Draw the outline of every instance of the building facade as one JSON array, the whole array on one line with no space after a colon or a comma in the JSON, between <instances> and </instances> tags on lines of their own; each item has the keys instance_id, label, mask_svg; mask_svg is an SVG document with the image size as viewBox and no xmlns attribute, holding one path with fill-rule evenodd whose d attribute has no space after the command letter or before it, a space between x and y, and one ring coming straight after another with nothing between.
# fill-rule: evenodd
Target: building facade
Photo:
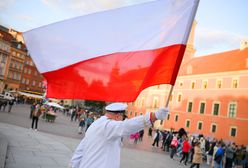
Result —
<instances>
[{"instance_id":1,"label":"building facade","mask_svg":"<svg viewBox=\"0 0 248 168\"><path fill-rule=\"evenodd\" d=\"M0 94L4 91L21 91L31 93L36 93L40 95L44 95L43 77L37 70L30 56L29 55L23 40L22 33L19 32L12 29L9 29L0 25Z\"/></svg>"},{"instance_id":2,"label":"building facade","mask_svg":"<svg viewBox=\"0 0 248 168\"><path fill-rule=\"evenodd\" d=\"M28 55L27 54L24 61L24 65L21 77L21 80L19 90L23 92L30 92L32 93L41 94L45 92L44 88L43 83L44 78L43 77L38 71L30 56Z\"/></svg>"},{"instance_id":3,"label":"building facade","mask_svg":"<svg viewBox=\"0 0 248 168\"><path fill-rule=\"evenodd\" d=\"M22 43L14 42L12 40L11 47L11 51L9 59L7 61L7 65L6 63L7 69L7 70L5 74L5 85L4 90L18 90L20 85L22 70L23 70L24 60L26 56L27 52L25 47Z\"/></svg>"},{"instance_id":4,"label":"building facade","mask_svg":"<svg viewBox=\"0 0 248 168\"><path fill-rule=\"evenodd\" d=\"M5 78L6 68L6 63L8 59L8 58L10 55L10 47L11 49L10 43L7 42L2 39L2 36L0 32L0 93L2 93L4 89L5 84L5 80L4 76Z\"/></svg>"},{"instance_id":5,"label":"building facade","mask_svg":"<svg viewBox=\"0 0 248 168\"><path fill-rule=\"evenodd\" d=\"M158 108L165 106L167 99L169 100L170 113L165 121L157 123L157 127L169 130L177 130L183 127L191 134L202 134L208 137L222 139L228 142L235 142L239 144L243 144L248 145L248 140L246 127L248 123L248 46L248 42L243 42L239 49L200 57L194 57L194 50L191 45L193 41L191 36L190 44L188 49L185 53L184 59L181 65L177 79L171 96L169 99L168 97L171 86L167 85L160 85L151 87L141 92L141 93L135 102L129 104L128 113L130 117L143 114L147 112L154 111Z\"/></svg>"}]
</instances>

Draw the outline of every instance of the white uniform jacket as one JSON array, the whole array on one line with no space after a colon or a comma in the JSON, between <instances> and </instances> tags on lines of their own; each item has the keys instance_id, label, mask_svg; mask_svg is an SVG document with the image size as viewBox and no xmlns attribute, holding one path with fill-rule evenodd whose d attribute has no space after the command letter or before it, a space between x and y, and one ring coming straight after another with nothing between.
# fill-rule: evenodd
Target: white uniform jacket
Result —
<instances>
[{"instance_id":1,"label":"white uniform jacket","mask_svg":"<svg viewBox=\"0 0 248 168\"><path fill-rule=\"evenodd\" d=\"M106 116L103 116L94 122L88 129L84 138L80 143L76 149L72 158L69 165L73 168L119 168L120 164L121 137L129 136L131 134L139 131L143 129L147 126L151 126L149 115L149 113L145 114L147 115L135 117L131 119L127 119L123 121L117 121L108 119Z\"/></svg>"}]
</instances>

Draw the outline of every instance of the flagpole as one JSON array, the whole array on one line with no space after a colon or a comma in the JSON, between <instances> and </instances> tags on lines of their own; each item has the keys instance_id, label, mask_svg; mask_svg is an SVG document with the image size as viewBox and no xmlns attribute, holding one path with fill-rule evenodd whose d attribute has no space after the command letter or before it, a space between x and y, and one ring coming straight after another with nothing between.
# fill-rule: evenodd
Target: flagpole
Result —
<instances>
[{"instance_id":1,"label":"flagpole","mask_svg":"<svg viewBox=\"0 0 248 168\"><path fill-rule=\"evenodd\" d=\"M168 107L171 95L172 95L172 90L173 92L174 85L171 85L171 86L167 99L165 106L166 107Z\"/></svg>"},{"instance_id":2,"label":"flagpole","mask_svg":"<svg viewBox=\"0 0 248 168\"><path fill-rule=\"evenodd\" d=\"M170 89L166 102L165 107L167 108L169 104L170 98L171 97L174 86L175 85L171 85ZM161 126L163 124L163 120L161 120L160 123Z\"/></svg>"}]
</instances>

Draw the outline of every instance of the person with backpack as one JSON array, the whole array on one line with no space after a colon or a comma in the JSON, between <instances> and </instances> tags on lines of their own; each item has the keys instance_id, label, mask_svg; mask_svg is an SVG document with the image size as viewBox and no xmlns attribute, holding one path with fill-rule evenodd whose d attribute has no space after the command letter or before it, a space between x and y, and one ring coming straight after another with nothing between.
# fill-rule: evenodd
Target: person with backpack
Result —
<instances>
[{"instance_id":1,"label":"person with backpack","mask_svg":"<svg viewBox=\"0 0 248 168\"><path fill-rule=\"evenodd\" d=\"M176 153L177 148L179 141L178 143L178 139L176 135L174 135L170 145L171 149L171 151L170 156L172 160L173 158L175 153Z\"/></svg>"},{"instance_id":2,"label":"person with backpack","mask_svg":"<svg viewBox=\"0 0 248 168\"><path fill-rule=\"evenodd\" d=\"M222 168L223 159L224 155L224 149L223 151L224 144L223 143L219 143L218 146L218 148L214 156L214 168Z\"/></svg>"}]
</instances>

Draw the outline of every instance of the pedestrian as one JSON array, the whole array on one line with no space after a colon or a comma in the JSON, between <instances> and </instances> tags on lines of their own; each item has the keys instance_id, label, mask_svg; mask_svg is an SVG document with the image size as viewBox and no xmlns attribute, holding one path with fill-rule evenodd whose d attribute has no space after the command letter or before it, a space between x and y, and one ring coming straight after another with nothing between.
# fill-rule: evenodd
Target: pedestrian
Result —
<instances>
[{"instance_id":1,"label":"pedestrian","mask_svg":"<svg viewBox=\"0 0 248 168\"><path fill-rule=\"evenodd\" d=\"M139 132L136 132L134 135L134 144L137 144L138 140L140 136Z\"/></svg>"},{"instance_id":2,"label":"pedestrian","mask_svg":"<svg viewBox=\"0 0 248 168\"><path fill-rule=\"evenodd\" d=\"M35 110L36 103L33 103L30 107L30 117L29 115L30 119L32 119L32 115L34 110Z\"/></svg>"},{"instance_id":3,"label":"pedestrian","mask_svg":"<svg viewBox=\"0 0 248 168\"><path fill-rule=\"evenodd\" d=\"M161 148L164 152L165 151L166 139L167 135L167 131L163 130L165 131L161 131L162 137L162 144Z\"/></svg>"},{"instance_id":4,"label":"pedestrian","mask_svg":"<svg viewBox=\"0 0 248 168\"><path fill-rule=\"evenodd\" d=\"M207 152L207 165L211 165L213 159L213 155L215 144L214 142L211 142L209 148L209 150Z\"/></svg>"},{"instance_id":5,"label":"pedestrian","mask_svg":"<svg viewBox=\"0 0 248 168\"><path fill-rule=\"evenodd\" d=\"M161 120L165 119L169 110L164 108L158 110L154 113L148 113L129 119L122 121L127 105L123 103L113 103L105 107L106 112L104 116L95 121L89 128L85 135L84 139L82 140L74 153L70 162L70 167L75 168L119 168L120 164L120 160L121 140L122 137L127 137L131 134L135 133L143 129L147 126L151 126L157 119Z\"/></svg>"},{"instance_id":6,"label":"pedestrian","mask_svg":"<svg viewBox=\"0 0 248 168\"><path fill-rule=\"evenodd\" d=\"M139 131L139 141L142 141L143 140L144 130L140 130L142 131Z\"/></svg>"},{"instance_id":7,"label":"pedestrian","mask_svg":"<svg viewBox=\"0 0 248 168\"><path fill-rule=\"evenodd\" d=\"M148 133L148 137L152 138L152 131L153 133L152 127L149 127Z\"/></svg>"},{"instance_id":8,"label":"pedestrian","mask_svg":"<svg viewBox=\"0 0 248 168\"><path fill-rule=\"evenodd\" d=\"M157 129L155 134L154 135L154 141L152 145L153 146L156 144L157 147L159 147L160 133L161 132Z\"/></svg>"},{"instance_id":9,"label":"pedestrian","mask_svg":"<svg viewBox=\"0 0 248 168\"><path fill-rule=\"evenodd\" d=\"M12 101L11 99L9 102L9 107L8 112L10 113L13 105L14 103L13 99Z\"/></svg>"},{"instance_id":10,"label":"pedestrian","mask_svg":"<svg viewBox=\"0 0 248 168\"><path fill-rule=\"evenodd\" d=\"M198 141L195 143L194 149L194 153L192 163L193 164L189 167L192 168L196 166L198 168L200 168L200 164L202 163L202 152L200 146L201 143Z\"/></svg>"},{"instance_id":11,"label":"pedestrian","mask_svg":"<svg viewBox=\"0 0 248 168\"><path fill-rule=\"evenodd\" d=\"M235 145L236 147L235 143L231 143L233 144L228 144L227 149L226 147L225 153L226 157L225 168L232 168L233 166L234 157L235 149Z\"/></svg>"},{"instance_id":12,"label":"pedestrian","mask_svg":"<svg viewBox=\"0 0 248 168\"><path fill-rule=\"evenodd\" d=\"M170 145L171 149L171 151L170 156L172 160L174 156L174 155L176 152L178 144L179 143L176 135L174 135Z\"/></svg>"},{"instance_id":13,"label":"pedestrian","mask_svg":"<svg viewBox=\"0 0 248 168\"><path fill-rule=\"evenodd\" d=\"M34 111L33 110L32 119L31 129L34 129L34 127L36 132L37 130L39 117L41 114L41 109L40 104L37 104ZM35 128L34 126L35 123Z\"/></svg>"},{"instance_id":14,"label":"pedestrian","mask_svg":"<svg viewBox=\"0 0 248 168\"><path fill-rule=\"evenodd\" d=\"M214 156L214 168L222 168L224 154L224 150L223 149L224 145L221 141L218 145L218 148Z\"/></svg>"},{"instance_id":15,"label":"pedestrian","mask_svg":"<svg viewBox=\"0 0 248 168\"><path fill-rule=\"evenodd\" d=\"M86 120L86 126L85 133L87 131L90 126L94 121L93 115L91 112L88 116L88 118Z\"/></svg>"},{"instance_id":16,"label":"pedestrian","mask_svg":"<svg viewBox=\"0 0 248 168\"><path fill-rule=\"evenodd\" d=\"M3 105L3 111L5 111L5 109L8 103L7 101L4 101L2 105Z\"/></svg>"},{"instance_id":17,"label":"pedestrian","mask_svg":"<svg viewBox=\"0 0 248 168\"><path fill-rule=\"evenodd\" d=\"M82 134L83 130L83 129L85 126L85 115L83 114L81 114L79 118L80 123L79 121L79 123L78 134Z\"/></svg>"},{"instance_id":18,"label":"pedestrian","mask_svg":"<svg viewBox=\"0 0 248 168\"><path fill-rule=\"evenodd\" d=\"M182 149L183 155L180 161L180 163L184 161L184 164L187 165L187 161L188 161L189 154L191 147L191 146L188 140L188 137L184 137L184 140L182 145Z\"/></svg>"},{"instance_id":19,"label":"pedestrian","mask_svg":"<svg viewBox=\"0 0 248 168\"><path fill-rule=\"evenodd\" d=\"M73 106L70 110L71 117L71 121L75 120L74 119L75 116L76 118L76 110Z\"/></svg>"}]
</instances>

